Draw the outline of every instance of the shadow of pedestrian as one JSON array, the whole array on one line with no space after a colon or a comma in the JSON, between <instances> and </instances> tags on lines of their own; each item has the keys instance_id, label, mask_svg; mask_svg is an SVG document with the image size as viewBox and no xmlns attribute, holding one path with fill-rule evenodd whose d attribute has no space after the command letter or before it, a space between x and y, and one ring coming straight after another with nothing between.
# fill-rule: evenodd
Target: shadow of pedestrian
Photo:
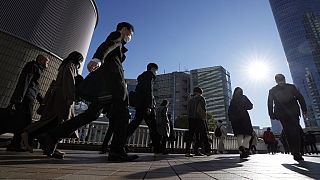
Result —
<instances>
[{"instance_id":1,"label":"shadow of pedestrian","mask_svg":"<svg viewBox=\"0 0 320 180\"><path fill-rule=\"evenodd\" d=\"M319 171L320 167L320 164L318 163L307 161L302 161L296 164L282 164L284 167L290 170L298 173L309 177L315 179L320 179L320 175Z\"/></svg>"}]
</instances>

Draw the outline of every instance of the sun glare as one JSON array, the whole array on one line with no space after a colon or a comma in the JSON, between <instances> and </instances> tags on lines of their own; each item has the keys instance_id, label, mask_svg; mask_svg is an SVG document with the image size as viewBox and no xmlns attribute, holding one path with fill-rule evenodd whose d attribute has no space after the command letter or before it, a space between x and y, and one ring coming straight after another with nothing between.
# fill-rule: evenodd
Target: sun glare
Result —
<instances>
[{"instance_id":1,"label":"sun glare","mask_svg":"<svg viewBox=\"0 0 320 180\"><path fill-rule=\"evenodd\" d=\"M250 78L250 79L257 80L266 80L264 79L268 78L268 74L269 70L270 70L268 66L265 62L259 61L252 61L248 66L247 71Z\"/></svg>"}]
</instances>

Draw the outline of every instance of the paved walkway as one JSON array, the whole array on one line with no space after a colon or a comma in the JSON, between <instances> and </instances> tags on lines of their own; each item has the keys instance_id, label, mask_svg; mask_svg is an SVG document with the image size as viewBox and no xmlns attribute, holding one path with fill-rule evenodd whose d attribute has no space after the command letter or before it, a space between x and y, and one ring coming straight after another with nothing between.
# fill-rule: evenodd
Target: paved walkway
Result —
<instances>
[{"instance_id":1,"label":"paved walkway","mask_svg":"<svg viewBox=\"0 0 320 180\"><path fill-rule=\"evenodd\" d=\"M275 179L320 179L320 156L305 156L305 161L300 163L295 162L290 155L280 154L273 155L267 154L260 154L252 155L246 162L239 159L238 155L234 154L213 155L209 157L200 157L186 158L183 154L167 155L139 154L140 158L136 162L120 163L112 163L107 161L107 156L98 154L96 151L83 151L67 150L66 158L63 160L50 159L42 155L41 151L36 151L32 153L25 152L21 153L6 152L4 148L0 148L0 179L69 179L73 180L128 179L197 179L205 180L206 179L231 179L235 180L244 179L264 179L268 180Z\"/></svg>"}]
</instances>

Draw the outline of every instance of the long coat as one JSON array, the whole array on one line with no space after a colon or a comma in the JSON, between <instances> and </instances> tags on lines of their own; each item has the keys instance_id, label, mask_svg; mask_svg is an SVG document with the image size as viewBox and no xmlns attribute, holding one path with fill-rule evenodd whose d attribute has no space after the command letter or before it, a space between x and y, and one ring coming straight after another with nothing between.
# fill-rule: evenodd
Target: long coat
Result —
<instances>
[{"instance_id":1,"label":"long coat","mask_svg":"<svg viewBox=\"0 0 320 180\"><path fill-rule=\"evenodd\" d=\"M41 119L45 120L46 119L50 120L51 119L56 118L60 120L67 120L75 116L74 112L75 90L75 78L77 75L77 70L76 66L72 63L68 63L61 67L60 68L56 80L53 85L49 88L45 98L45 107L43 111Z\"/></svg>"},{"instance_id":2,"label":"long coat","mask_svg":"<svg viewBox=\"0 0 320 180\"><path fill-rule=\"evenodd\" d=\"M244 95L243 95L236 101L232 100L228 111L229 119L230 119L234 134L237 135L241 134L244 135L251 135L253 130L248 110L251 110L253 107L253 105L248 98Z\"/></svg>"},{"instance_id":3,"label":"long coat","mask_svg":"<svg viewBox=\"0 0 320 180\"><path fill-rule=\"evenodd\" d=\"M160 134L158 135L169 137L170 133L170 123L167 114L168 108L164 106L161 106L157 109L156 114L156 118L157 132Z\"/></svg>"},{"instance_id":4,"label":"long coat","mask_svg":"<svg viewBox=\"0 0 320 180\"><path fill-rule=\"evenodd\" d=\"M12 96L11 97L10 103L16 104L20 104L25 98L29 98L27 99L32 102L29 107L24 107L23 112L27 113L28 114L32 114L33 105L35 100L37 99L40 103L43 99L43 98L39 91L39 80L44 70L44 68L42 65L35 61L31 61L26 64L22 70L22 71L19 77L18 82L16 86Z\"/></svg>"},{"instance_id":5,"label":"long coat","mask_svg":"<svg viewBox=\"0 0 320 180\"><path fill-rule=\"evenodd\" d=\"M40 107L42 108L41 112L41 117L39 121L37 121L26 128L29 133L36 133L32 135L34 135L47 129L57 125L61 123L65 120L67 120L75 116L74 110L75 92L75 78L77 75L77 70L76 66L72 63L68 63L59 68L59 71L56 80L52 82L50 86L45 95L44 100Z\"/></svg>"},{"instance_id":6,"label":"long coat","mask_svg":"<svg viewBox=\"0 0 320 180\"><path fill-rule=\"evenodd\" d=\"M98 48L93 57L99 59L103 62L101 66L96 70L90 73L84 80L81 84L80 91L80 96L85 99L89 101L97 101L101 103L106 103L112 100L115 102L124 102L128 104L128 92L126 87L126 83L124 77L124 72L122 64L126 57L124 53L128 51L124 46L124 42L121 41L121 33L116 31L111 33L107 38Z\"/></svg>"}]
</instances>

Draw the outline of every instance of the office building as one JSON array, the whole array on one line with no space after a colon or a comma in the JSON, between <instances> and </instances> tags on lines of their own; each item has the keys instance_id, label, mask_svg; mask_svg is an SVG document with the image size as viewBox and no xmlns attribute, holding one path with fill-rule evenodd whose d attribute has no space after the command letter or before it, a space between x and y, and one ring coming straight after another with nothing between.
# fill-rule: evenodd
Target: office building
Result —
<instances>
[{"instance_id":1,"label":"office building","mask_svg":"<svg viewBox=\"0 0 320 180\"><path fill-rule=\"evenodd\" d=\"M58 68L63 58L73 51L79 51L85 57L86 57L93 32L98 20L98 15L96 6L93 0L37 0L16 0L12 1L0 1L0 92L0 107L6 107L9 103L10 98L16 85L20 72L26 63L35 59L39 53L46 56L50 59L49 68L45 71L44 76L40 81L40 90L43 95L47 89L51 81L56 78Z\"/></svg>"},{"instance_id":2,"label":"office building","mask_svg":"<svg viewBox=\"0 0 320 180\"><path fill-rule=\"evenodd\" d=\"M307 118L304 119L306 127L320 127L320 97L319 93L320 87L320 0L269 0L274 17L288 63L292 78L294 83L303 95L306 101L308 109L308 113Z\"/></svg>"},{"instance_id":3,"label":"office building","mask_svg":"<svg viewBox=\"0 0 320 180\"><path fill-rule=\"evenodd\" d=\"M154 95L156 99L157 107L161 104L162 100L167 99L169 102L168 113L172 115L172 119L174 120L178 117L183 115L187 115L187 108L188 100L190 92L189 87L190 89L190 82L189 84L190 79L189 74L184 72L172 72L172 73L157 75L154 86Z\"/></svg>"},{"instance_id":4,"label":"office building","mask_svg":"<svg viewBox=\"0 0 320 180\"><path fill-rule=\"evenodd\" d=\"M194 87L199 87L203 89L203 95L206 100L207 106L207 112L212 112L215 121L221 120L227 122L227 126L228 132L232 132L231 124L228 118L228 109L231 99L232 93L230 77L230 73L221 66L213 66L215 67L210 67L198 69L190 70L190 86L191 92ZM212 121L208 123L213 123Z\"/></svg>"}]
</instances>

